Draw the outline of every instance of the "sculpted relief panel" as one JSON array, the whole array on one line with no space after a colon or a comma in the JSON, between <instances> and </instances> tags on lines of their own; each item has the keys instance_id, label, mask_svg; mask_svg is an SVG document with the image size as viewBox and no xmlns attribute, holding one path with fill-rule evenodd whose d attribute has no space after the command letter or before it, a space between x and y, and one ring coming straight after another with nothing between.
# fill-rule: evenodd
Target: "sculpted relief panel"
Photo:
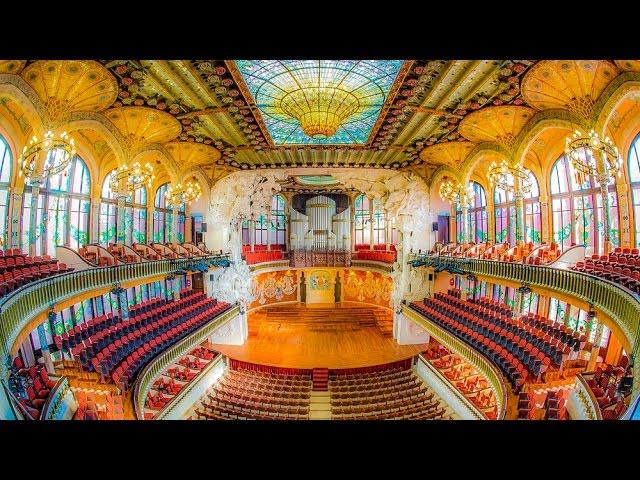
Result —
<instances>
[{"instance_id":1,"label":"sculpted relief panel","mask_svg":"<svg viewBox=\"0 0 640 480\"><path fill-rule=\"evenodd\" d=\"M274 303L292 301L297 301L297 291L298 287L296 274L292 271L274 272L261 274L254 277L252 284L252 292L255 298L249 308L253 308Z\"/></svg>"}]
</instances>

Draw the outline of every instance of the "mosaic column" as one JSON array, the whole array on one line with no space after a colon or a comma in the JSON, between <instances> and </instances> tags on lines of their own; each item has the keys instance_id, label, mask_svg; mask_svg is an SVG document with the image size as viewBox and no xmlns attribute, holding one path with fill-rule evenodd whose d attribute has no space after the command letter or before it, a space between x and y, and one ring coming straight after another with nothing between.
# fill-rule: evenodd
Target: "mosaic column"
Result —
<instances>
[{"instance_id":1,"label":"mosaic column","mask_svg":"<svg viewBox=\"0 0 640 480\"><path fill-rule=\"evenodd\" d=\"M350 221L351 241L350 250L352 253L355 249L356 236L355 231L356 226L355 223L355 203L354 198L350 196L349 199L350 217Z\"/></svg>"},{"instance_id":2,"label":"mosaic column","mask_svg":"<svg viewBox=\"0 0 640 480\"><path fill-rule=\"evenodd\" d=\"M19 193L13 193L12 196L11 227L11 235L8 244L11 245L11 248L20 248L20 232L22 227L20 223L22 208L23 196L21 192Z\"/></svg>"},{"instance_id":3,"label":"mosaic column","mask_svg":"<svg viewBox=\"0 0 640 480\"><path fill-rule=\"evenodd\" d=\"M586 371L589 372L595 371L598 356L604 328L603 322L598 322L596 329L595 336L591 352L590 358L588 362L587 369Z\"/></svg>"},{"instance_id":4,"label":"mosaic column","mask_svg":"<svg viewBox=\"0 0 640 480\"><path fill-rule=\"evenodd\" d=\"M100 199L91 199L90 204L90 236L89 243L100 243L99 233L100 221Z\"/></svg>"},{"instance_id":5,"label":"mosaic column","mask_svg":"<svg viewBox=\"0 0 640 480\"><path fill-rule=\"evenodd\" d=\"M126 209L125 202L126 196L118 196L117 201L117 216L116 239L116 243L119 245L124 245L126 236L125 231L125 221Z\"/></svg>"},{"instance_id":6,"label":"mosaic column","mask_svg":"<svg viewBox=\"0 0 640 480\"><path fill-rule=\"evenodd\" d=\"M370 240L370 250L374 250L374 219L373 202L373 198L369 198L369 218Z\"/></svg>"},{"instance_id":7,"label":"mosaic column","mask_svg":"<svg viewBox=\"0 0 640 480\"><path fill-rule=\"evenodd\" d=\"M524 236L524 204L523 200L524 196L521 191L515 191L514 194L515 205L516 215L515 236L516 242L516 246L520 246L523 244Z\"/></svg>"},{"instance_id":8,"label":"mosaic column","mask_svg":"<svg viewBox=\"0 0 640 480\"><path fill-rule=\"evenodd\" d=\"M487 241L495 243L495 206L494 201L491 195L487 195L486 209L487 215L487 230L488 228L487 237Z\"/></svg>"},{"instance_id":9,"label":"mosaic column","mask_svg":"<svg viewBox=\"0 0 640 480\"><path fill-rule=\"evenodd\" d=\"M118 286L111 291L111 293L117 295L119 307L122 320L126 320L129 319L129 312L126 293L125 289Z\"/></svg>"},{"instance_id":10,"label":"mosaic column","mask_svg":"<svg viewBox=\"0 0 640 480\"><path fill-rule=\"evenodd\" d=\"M542 242L550 244L553 238L552 233L552 228L553 230L550 213L549 196L543 195L539 197L541 217L541 238Z\"/></svg>"},{"instance_id":11,"label":"mosaic column","mask_svg":"<svg viewBox=\"0 0 640 480\"><path fill-rule=\"evenodd\" d=\"M171 227L169 232L168 237L170 243L178 242L177 234L178 232L178 207L173 207L172 212Z\"/></svg>"},{"instance_id":12,"label":"mosaic column","mask_svg":"<svg viewBox=\"0 0 640 480\"><path fill-rule=\"evenodd\" d=\"M470 241L470 229L468 213L468 207L465 201L461 206L462 224L462 239L460 243L466 243Z\"/></svg>"},{"instance_id":13,"label":"mosaic column","mask_svg":"<svg viewBox=\"0 0 640 480\"><path fill-rule=\"evenodd\" d=\"M255 252L255 222L253 219L249 220L249 230L250 244L250 248L251 252Z\"/></svg>"},{"instance_id":14,"label":"mosaic column","mask_svg":"<svg viewBox=\"0 0 640 480\"><path fill-rule=\"evenodd\" d=\"M626 183L621 181L622 182L616 182L616 187L618 203L619 218L620 246L624 248L631 248L634 246L631 242L631 226L629 209L628 188ZM638 239L636 239L636 244L638 243Z\"/></svg>"},{"instance_id":15,"label":"mosaic column","mask_svg":"<svg viewBox=\"0 0 640 480\"><path fill-rule=\"evenodd\" d=\"M271 212L269 212L267 216L267 251L271 251L271 225L272 219Z\"/></svg>"},{"instance_id":16,"label":"mosaic column","mask_svg":"<svg viewBox=\"0 0 640 480\"><path fill-rule=\"evenodd\" d=\"M32 180L31 185L32 185L30 206L29 229L28 235L29 255L34 257L36 254L36 233L38 228L37 221L37 208L39 196L40 182L36 180ZM44 209L45 213L46 209Z\"/></svg>"},{"instance_id":17,"label":"mosaic column","mask_svg":"<svg viewBox=\"0 0 640 480\"><path fill-rule=\"evenodd\" d=\"M611 244L610 231L611 223L610 200L608 192L608 186L611 181L611 176L606 172L598 172L597 178L600 185L600 194L602 199L603 213L604 245L601 251L604 255L608 255L611 250Z\"/></svg>"},{"instance_id":18,"label":"mosaic column","mask_svg":"<svg viewBox=\"0 0 640 480\"><path fill-rule=\"evenodd\" d=\"M55 374L55 371L45 332L44 323L37 326L38 337L40 342L41 351L43 356L44 363L47 373L51 374Z\"/></svg>"}]
</instances>

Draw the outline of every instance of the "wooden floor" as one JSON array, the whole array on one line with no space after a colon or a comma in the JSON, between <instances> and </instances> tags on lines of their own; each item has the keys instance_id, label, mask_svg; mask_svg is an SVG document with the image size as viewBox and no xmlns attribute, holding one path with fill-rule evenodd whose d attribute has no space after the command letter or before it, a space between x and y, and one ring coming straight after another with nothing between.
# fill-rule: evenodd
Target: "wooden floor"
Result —
<instances>
[{"instance_id":1,"label":"wooden floor","mask_svg":"<svg viewBox=\"0 0 640 480\"><path fill-rule=\"evenodd\" d=\"M388 310L354 303L345 302L341 304L322 305L289 304L264 308L249 314L249 339L241 346L213 344L212 348L232 358L249 362L283 367L312 368L316 367L337 368L348 368L368 366L392 362L410 357L424 350L426 344L401 346L397 344L384 326L391 316Z\"/></svg>"}]
</instances>

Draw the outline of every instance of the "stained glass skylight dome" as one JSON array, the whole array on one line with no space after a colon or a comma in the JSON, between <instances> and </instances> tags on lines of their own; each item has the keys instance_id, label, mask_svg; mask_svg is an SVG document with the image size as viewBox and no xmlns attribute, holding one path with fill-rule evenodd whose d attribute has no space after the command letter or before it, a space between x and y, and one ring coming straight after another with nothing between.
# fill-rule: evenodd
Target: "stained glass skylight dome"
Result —
<instances>
[{"instance_id":1,"label":"stained glass skylight dome","mask_svg":"<svg viewBox=\"0 0 640 480\"><path fill-rule=\"evenodd\" d=\"M291 144L365 144L402 65L403 60L237 60L236 63L261 113L270 135L276 145Z\"/></svg>"}]
</instances>

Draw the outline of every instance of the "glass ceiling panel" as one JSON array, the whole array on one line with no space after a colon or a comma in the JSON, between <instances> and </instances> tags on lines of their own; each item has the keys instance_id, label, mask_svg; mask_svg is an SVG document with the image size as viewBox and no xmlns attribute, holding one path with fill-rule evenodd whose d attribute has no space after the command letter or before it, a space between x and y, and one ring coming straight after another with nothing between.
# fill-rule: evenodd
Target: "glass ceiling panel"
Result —
<instances>
[{"instance_id":1,"label":"glass ceiling panel","mask_svg":"<svg viewBox=\"0 0 640 480\"><path fill-rule=\"evenodd\" d=\"M403 60L237 60L236 63L262 115L270 135L276 145L291 144L362 144L366 143L392 85L402 65Z\"/></svg>"}]
</instances>

